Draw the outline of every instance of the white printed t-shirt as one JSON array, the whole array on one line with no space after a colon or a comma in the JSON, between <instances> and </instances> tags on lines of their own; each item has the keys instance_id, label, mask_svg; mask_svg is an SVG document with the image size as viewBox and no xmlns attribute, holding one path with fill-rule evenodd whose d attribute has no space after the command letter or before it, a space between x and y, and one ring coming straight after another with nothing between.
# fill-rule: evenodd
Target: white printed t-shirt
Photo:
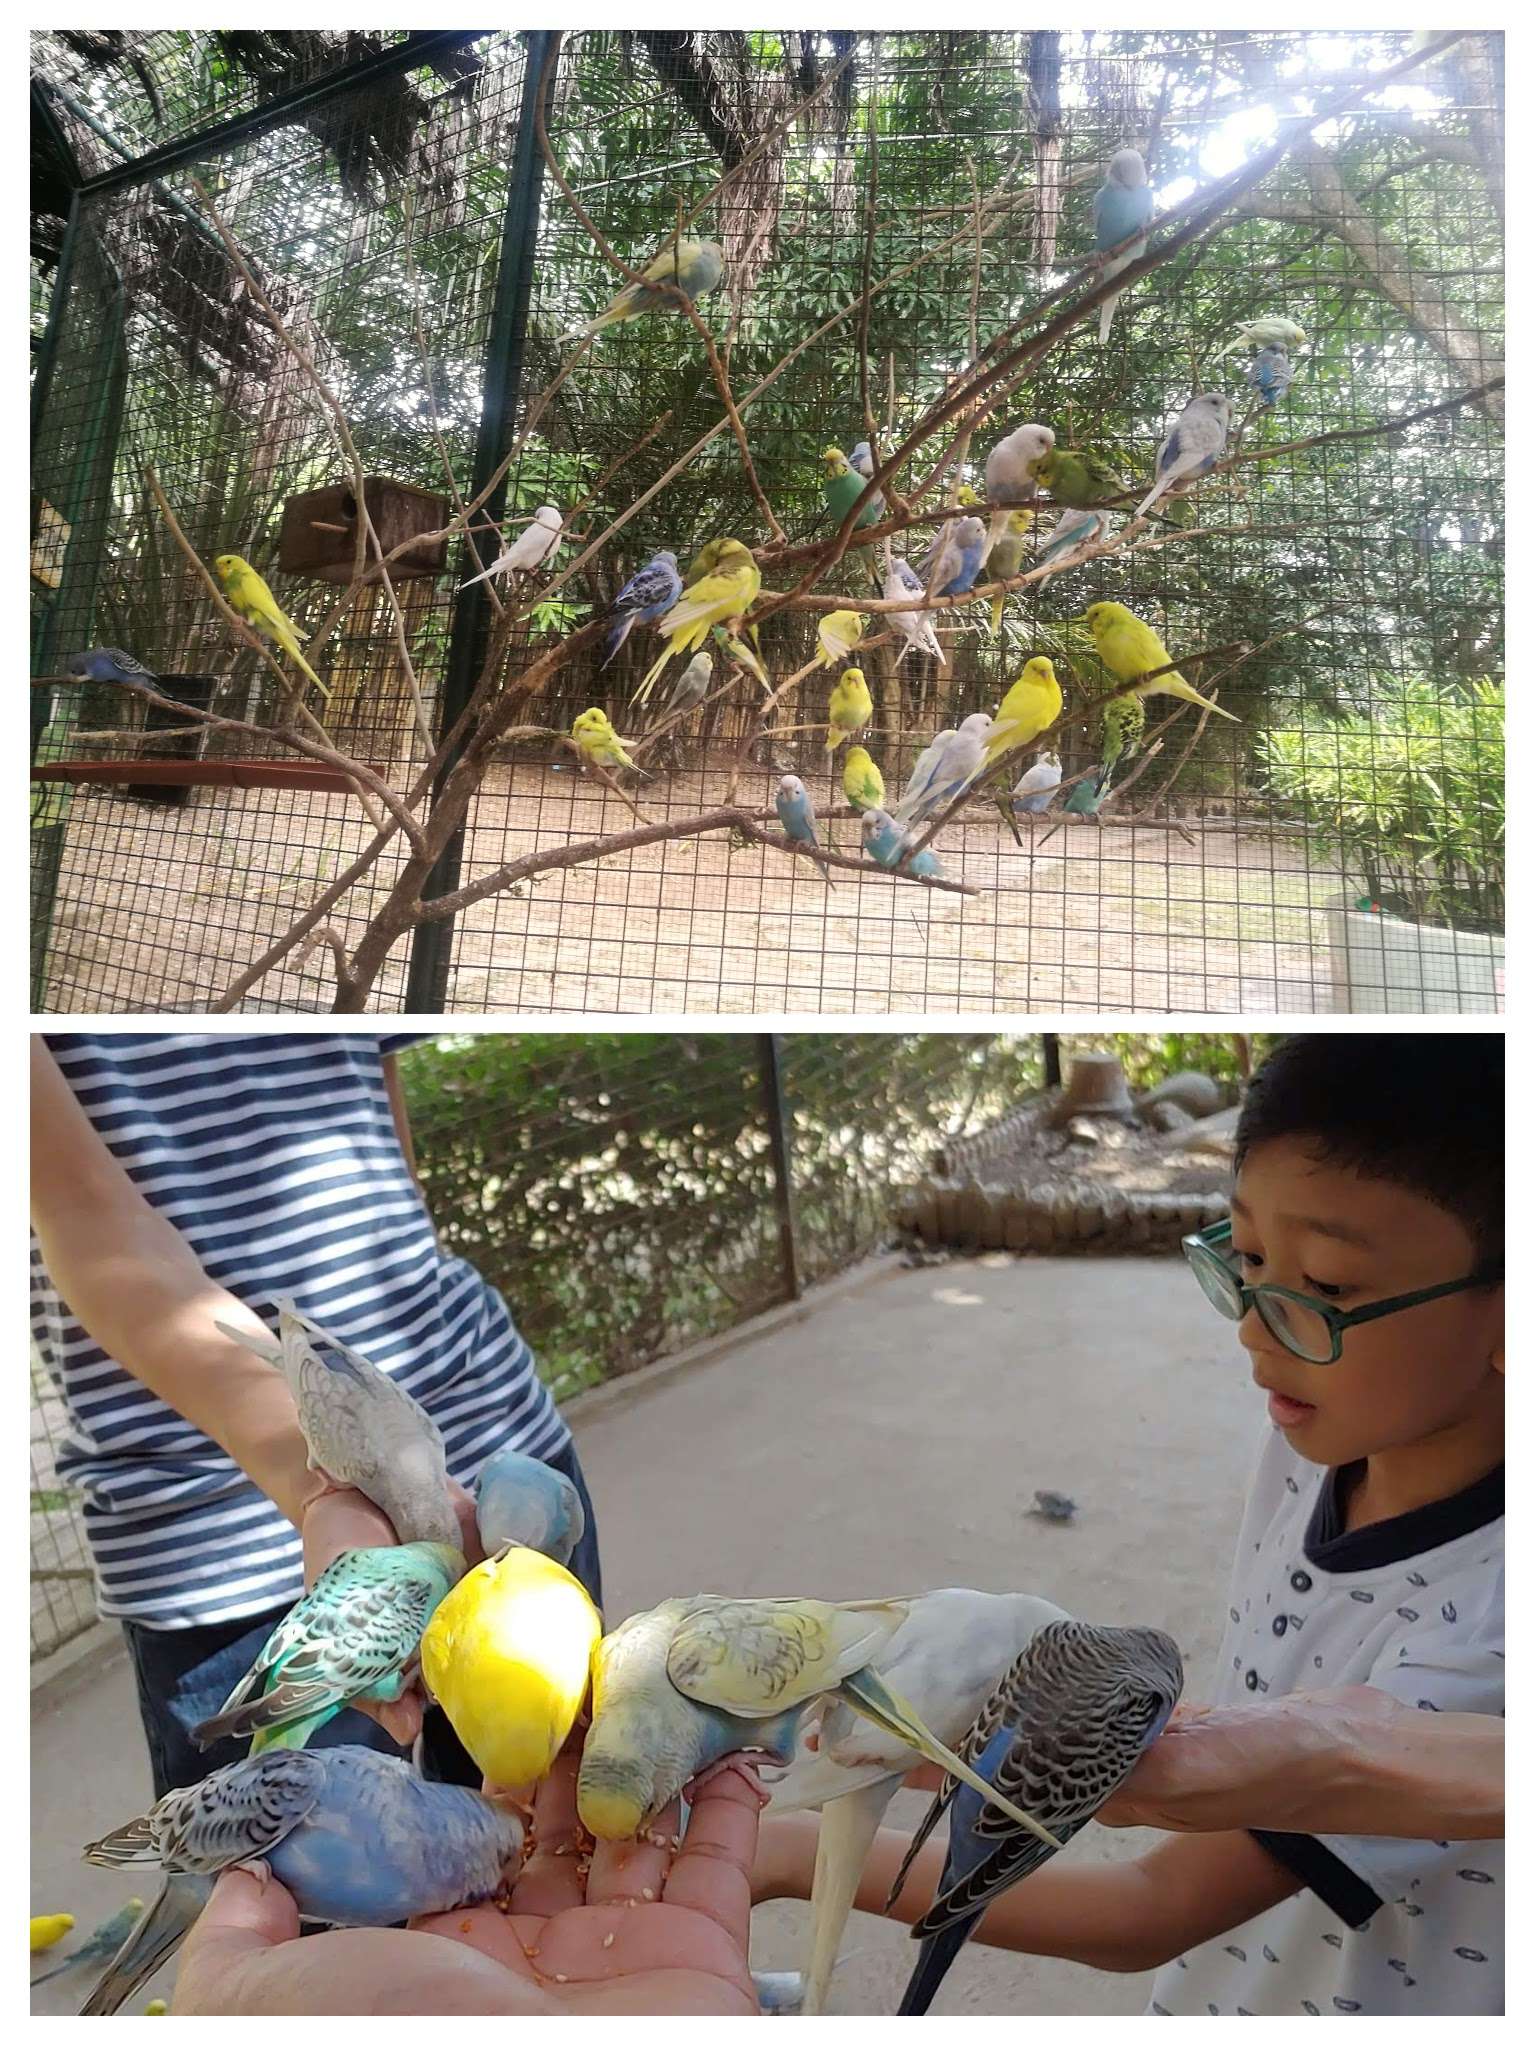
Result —
<instances>
[{"instance_id":1,"label":"white printed t-shirt","mask_svg":"<svg viewBox=\"0 0 1535 2046\"><path fill-rule=\"evenodd\" d=\"M1364 1682L1420 1709L1503 1714L1503 1467L1449 1499L1350 1533L1343 1529L1339 1472L1302 1461L1275 1429L1260 1459L1240 1535L1213 1704ZM1454 1842L1256 1832L1256 1839L1307 1886L1269 1911L1185 1954L1157 1973L1149 2009L1161 2015L1250 2014L1485 2015L1503 2011L1504 1854L1502 1841Z\"/></svg>"}]
</instances>

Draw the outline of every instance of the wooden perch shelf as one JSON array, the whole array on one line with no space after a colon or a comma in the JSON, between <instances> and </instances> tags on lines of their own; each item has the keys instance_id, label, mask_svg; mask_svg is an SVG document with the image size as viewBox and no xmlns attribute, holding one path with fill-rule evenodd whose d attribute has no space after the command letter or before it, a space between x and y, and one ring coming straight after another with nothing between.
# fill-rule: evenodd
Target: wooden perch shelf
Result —
<instances>
[{"instance_id":1,"label":"wooden perch shelf","mask_svg":"<svg viewBox=\"0 0 1535 2046\"><path fill-rule=\"evenodd\" d=\"M205 760L185 761L145 759L141 760L64 760L33 767L32 777L35 781L111 785L120 784L221 787L267 787L347 794L354 785L341 771L318 763L296 763L254 760Z\"/></svg>"}]
</instances>

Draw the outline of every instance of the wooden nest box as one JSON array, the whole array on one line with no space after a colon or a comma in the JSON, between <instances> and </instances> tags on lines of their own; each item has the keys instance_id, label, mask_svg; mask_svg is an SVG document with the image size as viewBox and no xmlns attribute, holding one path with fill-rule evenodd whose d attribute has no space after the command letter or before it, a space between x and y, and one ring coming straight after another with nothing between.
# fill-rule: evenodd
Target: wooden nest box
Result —
<instances>
[{"instance_id":1,"label":"wooden nest box","mask_svg":"<svg viewBox=\"0 0 1535 2046\"><path fill-rule=\"evenodd\" d=\"M291 497L284 507L277 564L282 571L338 584L351 582L355 560L359 508L352 484L345 483ZM417 536L434 534L449 521L448 501L436 494L386 478L371 476L364 479L367 509L384 555ZM391 581L436 576L446 567L446 539L425 539L390 563ZM377 560L370 545L365 581L378 581Z\"/></svg>"}]
</instances>

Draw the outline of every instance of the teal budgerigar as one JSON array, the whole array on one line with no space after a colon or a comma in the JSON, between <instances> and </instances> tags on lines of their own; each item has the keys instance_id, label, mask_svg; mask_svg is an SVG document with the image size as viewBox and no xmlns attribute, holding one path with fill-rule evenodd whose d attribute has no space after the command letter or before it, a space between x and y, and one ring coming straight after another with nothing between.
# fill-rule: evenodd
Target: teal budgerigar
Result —
<instances>
[{"instance_id":1,"label":"teal budgerigar","mask_svg":"<svg viewBox=\"0 0 1535 2046\"><path fill-rule=\"evenodd\" d=\"M509 1544L531 1548L566 1567L585 1533L585 1512L579 1491L569 1477L533 1456L507 1446L488 1459L479 1472L475 1487L477 1527L486 1556L493 1556Z\"/></svg>"},{"instance_id":2,"label":"teal budgerigar","mask_svg":"<svg viewBox=\"0 0 1535 2046\"><path fill-rule=\"evenodd\" d=\"M48 1981L81 1969L91 1968L108 1961L117 1953L145 1910L144 1899L132 1896L121 1908L99 1924L82 1945L65 1955L53 1966L41 1973L32 1975L29 1986L34 1988Z\"/></svg>"},{"instance_id":3,"label":"teal budgerigar","mask_svg":"<svg viewBox=\"0 0 1535 2046\"><path fill-rule=\"evenodd\" d=\"M1143 231L1149 224L1154 204L1143 156L1131 146L1118 149L1108 164L1105 182L1095 193L1093 201L1094 247L1099 256L1103 279L1112 279L1144 253L1148 241ZM1107 343L1120 293L1106 298L1100 305L1098 344ZM1133 236L1126 247L1112 257L1106 253Z\"/></svg>"}]
</instances>

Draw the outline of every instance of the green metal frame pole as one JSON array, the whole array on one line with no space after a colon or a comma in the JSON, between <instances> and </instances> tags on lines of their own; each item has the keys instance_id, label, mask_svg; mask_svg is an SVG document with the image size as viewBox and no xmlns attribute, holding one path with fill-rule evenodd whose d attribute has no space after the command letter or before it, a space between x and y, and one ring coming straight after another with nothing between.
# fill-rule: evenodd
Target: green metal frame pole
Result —
<instances>
[{"instance_id":1,"label":"green metal frame pole","mask_svg":"<svg viewBox=\"0 0 1535 2046\"><path fill-rule=\"evenodd\" d=\"M780 1249L786 1299L799 1299L804 1289L798 1262L797 1223L780 1038L766 1033L759 1040L760 1065L775 1179L775 1200L778 1218Z\"/></svg>"},{"instance_id":2,"label":"green metal frame pole","mask_svg":"<svg viewBox=\"0 0 1535 2046\"><path fill-rule=\"evenodd\" d=\"M536 261L543 164L537 141L535 111L546 62L557 65L553 31L528 31L523 97L503 227L487 354L480 426L469 498L477 497L505 456L519 399L528 319ZM457 595L440 705L438 732L449 731L471 698L488 643L492 609L482 581ZM411 1013L441 1013L445 1005L456 918L447 918L418 925L412 938L405 1007ZM466 826L460 825L422 886L425 901L458 887ZM504 478L482 508L483 516L499 522L506 503L507 482ZM458 762L461 746L445 759L434 782L434 796Z\"/></svg>"}]
</instances>

